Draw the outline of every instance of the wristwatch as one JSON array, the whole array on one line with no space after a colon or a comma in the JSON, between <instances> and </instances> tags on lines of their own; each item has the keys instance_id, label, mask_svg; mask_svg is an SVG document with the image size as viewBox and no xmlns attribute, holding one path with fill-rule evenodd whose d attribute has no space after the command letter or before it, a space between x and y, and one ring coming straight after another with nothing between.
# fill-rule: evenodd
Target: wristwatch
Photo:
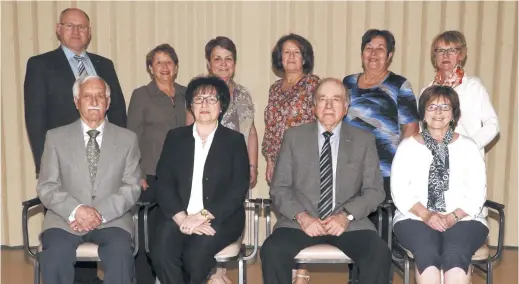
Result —
<instances>
[{"instance_id":1,"label":"wristwatch","mask_svg":"<svg viewBox=\"0 0 519 284\"><path fill-rule=\"evenodd\" d=\"M345 215L348 221L353 221L355 219L354 216L345 209L343 207L343 212Z\"/></svg>"},{"instance_id":2,"label":"wristwatch","mask_svg":"<svg viewBox=\"0 0 519 284\"><path fill-rule=\"evenodd\" d=\"M209 215L209 213L206 209L202 209L204 210L201 210L201 215L206 219L208 219Z\"/></svg>"}]
</instances>

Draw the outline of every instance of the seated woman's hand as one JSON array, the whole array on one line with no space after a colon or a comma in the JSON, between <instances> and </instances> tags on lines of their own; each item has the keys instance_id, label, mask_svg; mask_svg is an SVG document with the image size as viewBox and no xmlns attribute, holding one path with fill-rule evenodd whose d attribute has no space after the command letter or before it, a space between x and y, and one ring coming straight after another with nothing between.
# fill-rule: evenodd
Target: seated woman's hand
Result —
<instances>
[{"instance_id":1,"label":"seated woman's hand","mask_svg":"<svg viewBox=\"0 0 519 284\"><path fill-rule=\"evenodd\" d=\"M199 214L192 214L185 217L180 226L180 229L182 233L187 234L192 234L194 229L199 226L203 224L207 221L206 218Z\"/></svg>"},{"instance_id":2,"label":"seated woman's hand","mask_svg":"<svg viewBox=\"0 0 519 284\"><path fill-rule=\"evenodd\" d=\"M422 220L427 224L427 225L433 229L438 231L443 232L448 228L447 223L442 214L435 212L430 212L427 217Z\"/></svg>"},{"instance_id":3,"label":"seated woman's hand","mask_svg":"<svg viewBox=\"0 0 519 284\"><path fill-rule=\"evenodd\" d=\"M210 222L207 222L193 229L193 234L202 235L214 236L216 232L214 229L214 228L211 227Z\"/></svg>"}]
</instances>

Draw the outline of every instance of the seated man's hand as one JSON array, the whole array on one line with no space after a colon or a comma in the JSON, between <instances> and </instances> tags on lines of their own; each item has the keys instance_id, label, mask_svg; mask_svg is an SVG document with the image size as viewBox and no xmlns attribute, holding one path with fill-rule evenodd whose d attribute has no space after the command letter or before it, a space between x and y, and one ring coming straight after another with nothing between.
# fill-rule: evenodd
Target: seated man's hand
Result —
<instances>
[{"instance_id":1,"label":"seated man's hand","mask_svg":"<svg viewBox=\"0 0 519 284\"><path fill-rule=\"evenodd\" d=\"M300 224L301 228L307 235L311 237L322 236L326 234L326 231L322 225L320 220L317 218L312 217L312 216L305 212L300 212L296 217L297 222Z\"/></svg>"},{"instance_id":2,"label":"seated man's hand","mask_svg":"<svg viewBox=\"0 0 519 284\"><path fill-rule=\"evenodd\" d=\"M339 213L339 214L332 215L326 218L322 221L323 226L325 229L328 235L339 236L343 233L344 233L348 226L349 222L345 215L343 213Z\"/></svg>"},{"instance_id":3,"label":"seated man's hand","mask_svg":"<svg viewBox=\"0 0 519 284\"><path fill-rule=\"evenodd\" d=\"M210 222L207 222L193 229L193 234L202 235L214 236L216 232L214 229L214 228L211 227Z\"/></svg>"},{"instance_id":4,"label":"seated man's hand","mask_svg":"<svg viewBox=\"0 0 519 284\"><path fill-rule=\"evenodd\" d=\"M97 210L91 207L84 205L80 205L82 206L78 207L75 213L75 220L84 230L88 231L92 230L96 228L100 225L102 221L102 217L101 216Z\"/></svg>"},{"instance_id":5,"label":"seated man's hand","mask_svg":"<svg viewBox=\"0 0 519 284\"><path fill-rule=\"evenodd\" d=\"M74 221L69 224L69 225L71 229L80 233L85 232L83 231L88 231L82 227L77 221Z\"/></svg>"}]
</instances>

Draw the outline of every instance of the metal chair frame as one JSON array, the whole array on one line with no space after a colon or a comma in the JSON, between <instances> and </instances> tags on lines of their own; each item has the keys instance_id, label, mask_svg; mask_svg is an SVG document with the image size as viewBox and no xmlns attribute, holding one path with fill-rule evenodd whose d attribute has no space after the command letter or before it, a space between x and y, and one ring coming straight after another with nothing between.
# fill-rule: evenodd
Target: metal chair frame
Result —
<instances>
[{"instance_id":1,"label":"metal chair frame","mask_svg":"<svg viewBox=\"0 0 519 284\"><path fill-rule=\"evenodd\" d=\"M487 259L481 260L472 260L471 262L474 268L486 274L486 284L493 284L493 263L499 260L502 254L504 241L505 217L504 209L505 207L504 205L490 200L487 200L484 205L486 207L493 210L498 213L499 219L498 226L498 241L496 251L494 255L489 255ZM415 259L409 257L407 253L404 253L404 258L403 263L397 259L393 258L393 265L399 269L403 274L404 284L410 284L410 277L411 263ZM389 222L392 232L392 218L390 218ZM402 249L403 247L399 242L398 244Z\"/></svg>"},{"instance_id":2,"label":"metal chair frame","mask_svg":"<svg viewBox=\"0 0 519 284\"><path fill-rule=\"evenodd\" d=\"M257 198L255 199L245 199L245 206L246 210L250 208L251 204L254 208L254 240L253 249L250 254L246 254L246 245L243 241L243 235L239 238L242 238L242 244L239 252L236 256L230 257L216 257L217 265L221 265L225 266L228 262L237 261L238 263L238 278L239 284L247 284L247 261L255 258L257 254L258 250L259 228L259 217L260 209L263 204L262 199ZM143 203L144 211L143 217L144 223L144 231L145 249L146 253L150 253L149 245L149 241L148 220L149 210L153 207L157 205L157 203ZM159 283L158 278L155 283Z\"/></svg>"},{"instance_id":3,"label":"metal chair frame","mask_svg":"<svg viewBox=\"0 0 519 284\"><path fill-rule=\"evenodd\" d=\"M22 212L22 222L23 244L25 253L31 257L35 260L34 265L34 284L40 284L40 274L39 251L40 246L34 251L30 248L29 241L28 223L29 215L28 213L30 209L37 206L42 205L41 200L37 197L32 199L22 202L23 207ZM137 202L133 209L134 234L133 243L133 257L137 254L139 247L138 224L138 213L141 206L143 206L142 202ZM76 260L78 262L100 262L100 259L97 257L94 258L90 257L77 257ZM47 208L44 208L44 212L46 212Z\"/></svg>"}]
</instances>

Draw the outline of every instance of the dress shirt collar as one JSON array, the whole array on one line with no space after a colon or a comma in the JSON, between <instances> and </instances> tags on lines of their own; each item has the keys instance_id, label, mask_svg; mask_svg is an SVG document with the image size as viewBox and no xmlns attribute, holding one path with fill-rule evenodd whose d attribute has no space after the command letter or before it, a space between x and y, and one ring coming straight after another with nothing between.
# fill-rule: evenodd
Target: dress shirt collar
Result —
<instances>
[{"instance_id":1,"label":"dress shirt collar","mask_svg":"<svg viewBox=\"0 0 519 284\"><path fill-rule=\"evenodd\" d=\"M61 47L64 52L66 56L67 60L69 60L75 56L76 54L71 50L65 46L63 45L61 45ZM84 51L78 55L84 58L86 57L86 51Z\"/></svg>"},{"instance_id":2,"label":"dress shirt collar","mask_svg":"<svg viewBox=\"0 0 519 284\"><path fill-rule=\"evenodd\" d=\"M82 129L84 134L87 135L87 131L92 130L81 118L81 123ZM99 136L101 136L103 133L104 128L106 123L105 122L107 121L103 121L101 125L98 126L95 130L99 131L100 132Z\"/></svg>"},{"instance_id":3,"label":"dress shirt collar","mask_svg":"<svg viewBox=\"0 0 519 284\"><path fill-rule=\"evenodd\" d=\"M217 123L215 129L209 134L205 142L206 142L206 145L210 145L211 144L216 131L219 125L217 121ZM202 140L197 131L197 124L196 121L193 125L193 136L195 139L195 141L202 141Z\"/></svg>"},{"instance_id":4,"label":"dress shirt collar","mask_svg":"<svg viewBox=\"0 0 519 284\"><path fill-rule=\"evenodd\" d=\"M331 131L333 134L330 139L334 140L339 138L342 124L342 121L338 123L335 128ZM317 122L319 135L321 135L318 137L323 137L324 140L324 136L322 134L327 131L323 125L318 121Z\"/></svg>"}]
</instances>

